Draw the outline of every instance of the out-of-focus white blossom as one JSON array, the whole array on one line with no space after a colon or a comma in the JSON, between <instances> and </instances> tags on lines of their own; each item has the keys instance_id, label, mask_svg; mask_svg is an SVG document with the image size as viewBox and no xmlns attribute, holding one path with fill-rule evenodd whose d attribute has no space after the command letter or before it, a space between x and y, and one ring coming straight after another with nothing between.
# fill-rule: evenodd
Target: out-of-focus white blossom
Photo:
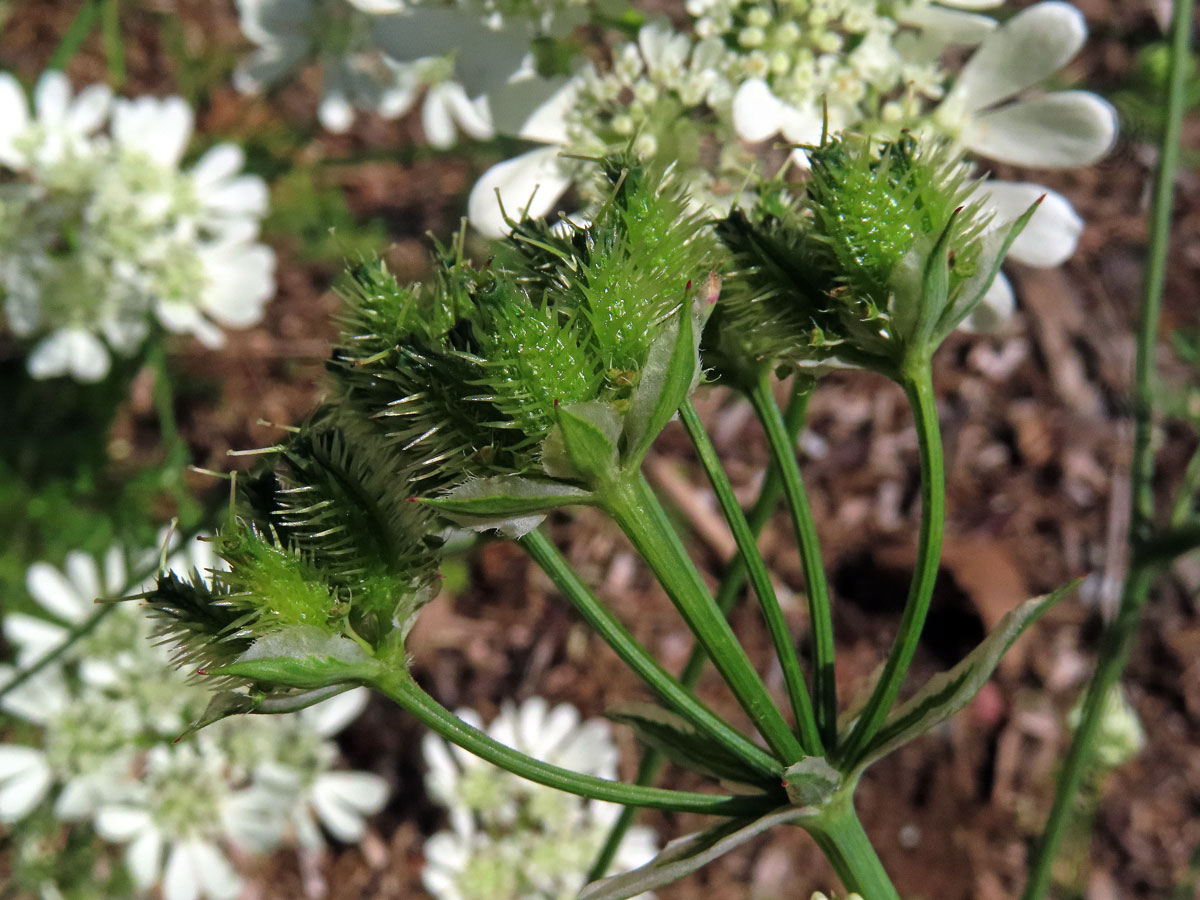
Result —
<instances>
[{"instance_id":1,"label":"out-of-focus white blossom","mask_svg":"<svg viewBox=\"0 0 1200 900\"><path fill-rule=\"evenodd\" d=\"M1094 759L1099 767L1106 770L1116 768L1132 760L1146 745L1146 735L1139 717L1122 686L1117 684L1111 690L1105 700L1096 737L1093 746ZM1069 714L1068 723L1072 729L1078 728L1082 718L1082 705L1077 705Z\"/></svg>"},{"instance_id":2,"label":"out-of-focus white blossom","mask_svg":"<svg viewBox=\"0 0 1200 900\"><path fill-rule=\"evenodd\" d=\"M365 702L365 689L346 692L291 716L240 716L219 721L182 742L174 742L205 711L210 691L173 666L167 648L152 642L153 623L142 606L123 602L73 648L0 700L0 711L37 729L36 742L0 744L0 820L19 831L28 817L41 806L62 822L90 822L103 840L123 848L121 856L137 889L144 892L158 885L165 900L221 900L239 895L242 881L226 851L264 852L289 842L312 850L323 846L322 828L346 843L362 838L366 817L381 810L388 793L387 782L373 773L334 770L339 755L330 738L359 714ZM27 573L27 588L48 618L12 613L3 620L4 635L17 647L19 664L34 663L92 615L95 597L125 595L140 588L127 579L148 572L163 554L175 570L211 572L215 561L208 542L198 540L183 548L175 536L163 533L163 547L128 556L118 547L110 548L102 566L85 553L70 553L62 570L37 562ZM0 670L0 685L12 678L12 669Z\"/></svg>"},{"instance_id":3,"label":"out-of-focus white blossom","mask_svg":"<svg viewBox=\"0 0 1200 900\"><path fill-rule=\"evenodd\" d=\"M432 836L426 843L423 884L439 900L564 900L575 897L586 881L586 874L620 808L560 792L518 778L430 734L422 742L427 767L426 785L431 797L447 809L451 829ZM616 777L617 753L607 723L599 720L580 721L579 711L567 703L551 708L543 698L531 698L519 706L505 705L486 731L492 738L546 762L608 779ZM646 863L656 855L656 841L652 830L636 826L627 833L615 860L616 869L630 869ZM478 728L483 726L473 710L459 710L458 715Z\"/></svg>"},{"instance_id":4,"label":"out-of-focus white blossom","mask_svg":"<svg viewBox=\"0 0 1200 900\"><path fill-rule=\"evenodd\" d=\"M31 112L19 83L8 73L0 73L0 163L10 175L0 187L0 283L8 325L15 335L37 341L27 363L34 378L68 375L82 381L97 381L109 371L111 352L130 356L146 337L153 322L170 331L191 333L212 347L223 342L221 327L244 327L258 321L274 288L272 251L255 241L268 198L263 181L242 173L243 155L234 145L218 144L185 171L180 165L194 129L192 109L179 97L113 100L107 88L93 84L72 99L70 85L63 73L51 70L38 81Z\"/></svg>"}]
</instances>

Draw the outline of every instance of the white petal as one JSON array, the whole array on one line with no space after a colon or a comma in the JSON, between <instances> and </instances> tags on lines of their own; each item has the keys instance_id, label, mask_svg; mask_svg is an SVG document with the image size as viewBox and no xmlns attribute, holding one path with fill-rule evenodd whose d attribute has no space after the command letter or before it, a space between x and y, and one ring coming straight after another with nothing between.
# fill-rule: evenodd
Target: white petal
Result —
<instances>
[{"instance_id":1,"label":"white petal","mask_svg":"<svg viewBox=\"0 0 1200 900\"><path fill-rule=\"evenodd\" d=\"M376 15L401 12L407 8L404 0L346 0L352 5L364 13Z\"/></svg>"},{"instance_id":2,"label":"white petal","mask_svg":"<svg viewBox=\"0 0 1200 900\"><path fill-rule=\"evenodd\" d=\"M581 79L547 79L529 77L506 83L488 92L487 101L492 123L497 132L507 134L542 143L559 144L567 142L567 117L575 104Z\"/></svg>"},{"instance_id":3,"label":"white petal","mask_svg":"<svg viewBox=\"0 0 1200 900\"><path fill-rule=\"evenodd\" d=\"M360 840L365 830L365 824L362 813L342 796L342 785L336 780L330 782L329 778L334 775L365 774L369 773L330 773L317 779L312 791L312 804L322 824L336 837L343 842L352 843ZM380 808L387 795L383 795L380 799Z\"/></svg>"},{"instance_id":4,"label":"white petal","mask_svg":"<svg viewBox=\"0 0 1200 900\"><path fill-rule=\"evenodd\" d=\"M735 131L744 140L754 143L768 139L778 133L782 125L785 105L771 91L766 82L761 79L749 79L741 85L734 96L732 112Z\"/></svg>"},{"instance_id":5,"label":"white petal","mask_svg":"<svg viewBox=\"0 0 1200 900\"><path fill-rule=\"evenodd\" d=\"M82 603L78 619L82 619L95 610L94 602L102 593L100 574L95 558L89 554L78 550L70 552L66 555L64 569Z\"/></svg>"},{"instance_id":6,"label":"white petal","mask_svg":"<svg viewBox=\"0 0 1200 900\"><path fill-rule=\"evenodd\" d=\"M52 774L42 754L38 750L10 745L0 745L0 750L6 758L2 764L11 770L17 765L22 767L0 781L0 822L7 823L16 822L33 810L46 794L51 784Z\"/></svg>"},{"instance_id":7,"label":"white petal","mask_svg":"<svg viewBox=\"0 0 1200 900\"><path fill-rule=\"evenodd\" d=\"M34 91L34 105L39 121L47 125L60 125L66 117L71 93L71 87L68 79L64 73L58 70L49 70L40 77Z\"/></svg>"},{"instance_id":8,"label":"white petal","mask_svg":"<svg viewBox=\"0 0 1200 900\"><path fill-rule=\"evenodd\" d=\"M196 871L190 848L190 842L178 842L171 848L162 883L163 900L199 900L200 892L199 880L201 874Z\"/></svg>"},{"instance_id":9,"label":"white petal","mask_svg":"<svg viewBox=\"0 0 1200 900\"><path fill-rule=\"evenodd\" d=\"M104 582L105 596L111 597L120 594L129 587L126 567L124 550L120 545L114 544L107 550L104 561Z\"/></svg>"},{"instance_id":10,"label":"white petal","mask_svg":"<svg viewBox=\"0 0 1200 900\"><path fill-rule=\"evenodd\" d=\"M570 185L570 178L563 173L556 146L531 151L493 166L485 172L471 190L468 202L468 216L475 228L486 237L498 237L507 233L509 229L504 220L504 213L515 220L525 215L535 218L543 216L550 212ZM501 199L497 203L497 191Z\"/></svg>"},{"instance_id":11,"label":"white petal","mask_svg":"<svg viewBox=\"0 0 1200 900\"><path fill-rule=\"evenodd\" d=\"M27 369L32 377L39 379L71 374L81 381L99 381L108 372L109 356L103 345L94 335L82 329L61 329L44 339L34 348L27 361Z\"/></svg>"},{"instance_id":12,"label":"white petal","mask_svg":"<svg viewBox=\"0 0 1200 900\"><path fill-rule=\"evenodd\" d=\"M902 13L901 20L905 24L922 30L922 44L928 42L930 46L941 50L950 45L972 46L981 42L998 27L996 20L988 16L948 9L936 6L916 6Z\"/></svg>"},{"instance_id":13,"label":"white petal","mask_svg":"<svg viewBox=\"0 0 1200 900\"><path fill-rule=\"evenodd\" d=\"M1117 119L1115 110L1108 102L1087 91L1062 91L1039 96L975 116L970 121L960 136L964 144L978 154L1015 165L1044 168L1085 166L1097 161L1111 149L1116 137Z\"/></svg>"},{"instance_id":14,"label":"white petal","mask_svg":"<svg viewBox=\"0 0 1200 900\"><path fill-rule=\"evenodd\" d=\"M1003 273L998 274L979 303L963 322L960 327L967 332L986 333L996 332L1012 318L1015 308L1015 299L1010 283Z\"/></svg>"},{"instance_id":15,"label":"white petal","mask_svg":"<svg viewBox=\"0 0 1200 900\"><path fill-rule=\"evenodd\" d=\"M152 826L152 818L148 811L140 807L132 806L113 805L102 808L95 817L94 824L97 833L105 840L116 843L124 843L134 838Z\"/></svg>"},{"instance_id":16,"label":"white petal","mask_svg":"<svg viewBox=\"0 0 1200 900\"><path fill-rule=\"evenodd\" d=\"M47 651L56 647L67 635L67 629L41 618L21 613L9 613L3 617L2 628L5 639L11 644L21 649L20 661L23 665L28 660L35 660Z\"/></svg>"},{"instance_id":17,"label":"white petal","mask_svg":"<svg viewBox=\"0 0 1200 900\"><path fill-rule=\"evenodd\" d=\"M0 744L0 780L6 780L35 770L44 764L44 754L36 748L13 744Z\"/></svg>"},{"instance_id":18,"label":"white petal","mask_svg":"<svg viewBox=\"0 0 1200 900\"><path fill-rule=\"evenodd\" d=\"M91 610L91 602L81 595L79 587L71 580L52 566L43 562L37 562L30 566L26 575L26 588L42 608L64 621L73 624L82 621Z\"/></svg>"},{"instance_id":19,"label":"white petal","mask_svg":"<svg viewBox=\"0 0 1200 900\"><path fill-rule=\"evenodd\" d=\"M189 847L194 867L202 883L205 895L213 900L232 900L240 893L242 884L241 880L227 859L218 851L214 845L206 841L193 841Z\"/></svg>"},{"instance_id":20,"label":"white petal","mask_svg":"<svg viewBox=\"0 0 1200 900\"><path fill-rule=\"evenodd\" d=\"M353 123L354 115L354 109L343 92L334 90L325 94L318 108L318 118L322 126L333 133L343 133L349 129Z\"/></svg>"},{"instance_id":21,"label":"white petal","mask_svg":"<svg viewBox=\"0 0 1200 900\"><path fill-rule=\"evenodd\" d=\"M67 117L67 126L73 133L82 136L91 134L101 126L108 114L112 99L112 91L104 84L95 84L87 87L79 94L71 105Z\"/></svg>"},{"instance_id":22,"label":"white petal","mask_svg":"<svg viewBox=\"0 0 1200 900\"><path fill-rule=\"evenodd\" d=\"M305 717L311 721L313 729L317 734L324 736L333 736L342 730L361 713L366 706L369 698L369 690L360 687L344 692L311 707L303 712Z\"/></svg>"},{"instance_id":23,"label":"white petal","mask_svg":"<svg viewBox=\"0 0 1200 900\"><path fill-rule=\"evenodd\" d=\"M371 815L381 810L386 803L389 790L387 781L381 777L372 773L355 771L335 771L323 774L317 778L322 790L330 797L334 797L344 805L362 814Z\"/></svg>"},{"instance_id":24,"label":"white petal","mask_svg":"<svg viewBox=\"0 0 1200 900\"><path fill-rule=\"evenodd\" d=\"M1066 261L1075 251L1084 223L1062 195L1036 184L997 181L984 183L979 190L987 207L995 212L998 223L1011 222L1024 213L1040 197L1044 197L1040 205L1010 249L1009 257L1025 264L1040 267L1055 267Z\"/></svg>"},{"instance_id":25,"label":"white petal","mask_svg":"<svg viewBox=\"0 0 1200 900\"><path fill-rule=\"evenodd\" d=\"M249 216L255 219L265 214L268 206L268 190L264 181L256 175L244 175L212 189L201 196L206 211L218 213L225 216ZM257 232L256 223L250 222L255 226L252 234Z\"/></svg>"},{"instance_id":26,"label":"white petal","mask_svg":"<svg viewBox=\"0 0 1200 900\"><path fill-rule=\"evenodd\" d=\"M1039 83L1065 65L1082 47L1088 31L1082 14L1070 4L1056 1L1035 4L1019 13L987 37L963 68L952 91L968 112L982 109Z\"/></svg>"},{"instance_id":27,"label":"white petal","mask_svg":"<svg viewBox=\"0 0 1200 900\"><path fill-rule=\"evenodd\" d=\"M168 167L177 166L191 136L194 120L193 110L182 97L173 96L161 99L145 96L132 101L119 100L114 105L112 130L116 142L124 149L142 152L161 165Z\"/></svg>"},{"instance_id":28,"label":"white petal","mask_svg":"<svg viewBox=\"0 0 1200 900\"><path fill-rule=\"evenodd\" d=\"M140 891L147 891L158 879L162 864L162 838L160 832L153 828L148 828L135 838L126 850L125 861L131 877Z\"/></svg>"},{"instance_id":29,"label":"white petal","mask_svg":"<svg viewBox=\"0 0 1200 900\"><path fill-rule=\"evenodd\" d=\"M244 166L244 153L236 144L223 143L214 146L203 154L190 171L191 178L198 189L202 190L213 187L235 175Z\"/></svg>"},{"instance_id":30,"label":"white petal","mask_svg":"<svg viewBox=\"0 0 1200 900\"><path fill-rule=\"evenodd\" d=\"M280 80L301 62L307 53L309 44L306 38L293 37L262 46L254 52L235 70L233 80L234 86L243 93L255 93Z\"/></svg>"},{"instance_id":31,"label":"white petal","mask_svg":"<svg viewBox=\"0 0 1200 900\"><path fill-rule=\"evenodd\" d=\"M447 84L444 101L460 127L466 135L477 140L485 140L493 137L494 133L486 101L482 98L474 100L468 97L462 86L456 84Z\"/></svg>"},{"instance_id":32,"label":"white petal","mask_svg":"<svg viewBox=\"0 0 1200 900\"><path fill-rule=\"evenodd\" d=\"M444 149L451 147L455 142L457 134L450 109L442 97L449 85L439 84L430 88L421 112L422 129L429 144L435 148Z\"/></svg>"},{"instance_id":33,"label":"white petal","mask_svg":"<svg viewBox=\"0 0 1200 900\"><path fill-rule=\"evenodd\" d=\"M13 145L13 139L25 132L29 125L29 112L25 94L19 82L10 73L4 72L0 74L0 162L18 168L23 162L23 157Z\"/></svg>"},{"instance_id":34,"label":"white petal","mask_svg":"<svg viewBox=\"0 0 1200 900\"><path fill-rule=\"evenodd\" d=\"M995 8L1004 4L1004 0L936 0L943 6L954 7L960 9L965 9L974 10Z\"/></svg>"}]
</instances>

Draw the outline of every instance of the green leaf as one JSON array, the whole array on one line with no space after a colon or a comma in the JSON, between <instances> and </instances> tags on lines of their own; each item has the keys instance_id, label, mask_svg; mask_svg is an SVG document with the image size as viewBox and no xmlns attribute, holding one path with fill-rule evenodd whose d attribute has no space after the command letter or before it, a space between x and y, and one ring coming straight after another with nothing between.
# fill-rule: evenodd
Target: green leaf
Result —
<instances>
[{"instance_id":1,"label":"green leaf","mask_svg":"<svg viewBox=\"0 0 1200 900\"><path fill-rule=\"evenodd\" d=\"M910 699L896 708L860 759L852 761L853 770L859 771L933 728L963 708L985 684L1004 654L1021 633L1051 606L1079 584L1078 579L1049 594L1028 600L1005 615L999 624L971 653L952 669L934 676Z\"/></svg>"},{"instance_id":2,"label":"green leaf","mask_svg":"<svg viewBox=\"0 0 1200 900\"><path fill-rule=\"evenodd\" d=\"M596 881L586 886L579 896L579 900L625 900L674 882L778 825L794 823L817 816L819 811L786 806L772 811L758 818L744 818L727 821L704 831L682 837L668 843L655 859L640 868Z\"/></svg>"},{"instance_id":3,"label":"green leaf","mask_svg":"<svg viewBox=\"0 0 1200 900\"><path fill-rule=\"evenodd\" d=\"M1012 244L1024 229L1041 204L1040 198L1005 230L998 229L983 235L976 273L959 288L957 300L944 312L934 332L934 340L939 341L956 328L981 301L997 276Z\"/></svg>"},{"instance_id":4,"label":"green leaf","mask_svg":"<svg viewBox=\"0 0 1200 900\"><path fill-rule=\"evenodd\" d=\"M795 807L821 807L843 786L843 776L822 757L810 756L800 760L785 770L783 783L789 798Z\"/></svg>"},{"instance_id":5,"label":"green leaf","mask_svg":"<svg viewBox=\"0 0 1200 900\"><path fill-rule=\"evenodd\" d=\"M476 530L496 530L516 539L538 526L548 511L564 506L590 504L593 494L580 488L549 481L542 481L514 476L496 476L466 482L440 497L421 500L455 523Z\"/></svg>"},{"instance_id":6,"label":"green leaf","mask_svg":"<svg viewBox=\"0 0 1200 900\"><path fill-rule=\"evenodd\" d=\"M205 727L230 716L245 714L255 711L265 698L261 692L246 693L231 691L220 691L212 695L204 711L180 736L180 740L190 736Z\"/></svg>"},{"instance_id":7,"label":"green leaf","mask_svg":"<svg viewBox=\"0 0 1200 900\"><path fill-rule=\"evenodd\" d=\"M319 689L342 683L366 680L377 674L379 663L371 657L357 644L344 636L332 634L313 626L297 626L280 630L257 640L237 661L203 673L222 677L231 676L258 682L305 690Z\"/></svg>"},{"instance_id":8,"label":"green leaf","mask_svg":"<svg viewBox=\"0 0 1200 900\"><path fill-rule=\"evenodd\" d=\"M627 467L636 468L659 433L676 413L679 407L695 388L700 376L699 347L700 330L696 322L696 306L689 300L682 305L677 316L651 344L639 382L632 395L625 423L626 448L623 461Z\"/></svg>"},{"instance_id":9,"label":"green leaf","mask_svg":"<svg viewBox=\"0 0 1200 900\"><path fill-rule=\"evenodd\" d=\"M560 405L556 407L556 422L542 445L542 465L547 474L554 478L581 480L591 483L598 479L603 479L615 473L617 462L617 441L620 431L620 423L617 414L610 404L596 401Z\"/></svg>"},{"instance_id":10,"label":"green leaf","mask_svg":"<svg viewBox=\"0 0 1200 900\"><path fill-rule=\"evenodd\" d=\"M676 765L730 783L744 785L755 783L755 773L747 770L743 762L700 734L688 720L677 714L655 704L634 702L620 705L609 710L604 714L612 721L629 726L643 745L659 752Z\"/></svg>"}]
</instances>

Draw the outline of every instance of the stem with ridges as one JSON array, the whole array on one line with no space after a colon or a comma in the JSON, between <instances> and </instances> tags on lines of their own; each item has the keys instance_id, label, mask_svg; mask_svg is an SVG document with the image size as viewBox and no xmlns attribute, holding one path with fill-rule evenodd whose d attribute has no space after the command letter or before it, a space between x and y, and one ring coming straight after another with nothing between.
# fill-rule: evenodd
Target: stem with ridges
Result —
<instances>
[{"instance_id":1,"label":"stem with ridges","mask_svg":"<svg viewBox=\"0 0 1200 900\"><path fill-rule=\"evenodd\" d=\"M743 815L763 812L776 802L765 797L740 798L678 791L629 784L576 772L541 761L501 743L454 715L418 686L407 671L390 669L382 672L372 680L372 686L391 699L439 736L473 754L520 777L551 788L591 799L676 812L691 812L716 815Z\"/></svg>"},{"instance_id":2,"label":"stem with ridges","mask_svg":"<svg viewBox=\"0 0 1200 900\"><path fill-rule=\"evenodd\" d=\"M853 805L852 789L844 789L841 793L831 800L820 815L802 822L803 827L810 833L838 875L847 891L856 892L866 900L899 900L899 896L862 826Z\"/></svg>"},{"instance_id":3,"label":"stem with ridges","mask_svg":"<svg viewBox=\"0 0 1200 900\"><path fill-rule=\"evenodd\" d=\"M732 533L756 594L781 667L802 744L808 755L823 755L823 747L801 665L766 565L758 549L757 542L709 437L692 402L688 398L680 408L680 417L692 441Z\"/></svg>"},{"instance_id":4,"label":"stem with ridges","mask_svg":"<svg viewBox=\"0 0 1200 900\"><path fill-rule=\"evenodd\" d=\"M640 472L613 479L597 491L598 500L630 540L638 554L645 560L749 717L780 761L790 765L806 754L790 729L687 553L661 505Z\"/></svg>"},{"instance_id":5,"label":"stem with ridges","mask_svg":"<svg viewBox=\"0 0 1200 900\"><path fill-rule=\"evenodd\" d=\"M521 538L519 542L584 619L633 671L674 710L709 738L742 760L761 777L770 782L777 781L782 768L781 764L699 700L696 695L668 673L583 583L549 538L538 529Z\"/></svg>"},{"instance_id":6,"label":"stem with ridges","mask_svg":"<svg viewBox=\"0 0 1200 900\"><path fill-rule=\"evenodd\" d=\"M1156 515L1153 488L1155 462L1152 444L1155 360L1169 246L1175 179L1179 163L1182 122L1187 102L1187 82L1189 75L1193 0L1176 0L1172 25L1165 129L1163 134L1151 214L1150 241L1143 299L1139 323L1135 369L1135 432L1130 485L1132 514L1128 541L1133 548L1144 542L1154 525ZM1138 562L1135 554L1116 615L1105 631L1095 674L1085 696L1081 720L1060 775L1053 805L1021 900L1041 900L1049 888L1053 863L1070 819L1070 814L1089 759L1107 699L1121 675L1138 629L1156 567ZM1171 518L1185 520L1178 503Z\"/></svg>"},{"instance_id":7,"label":"stem with ridges","mask_svg":"<svg viewBox=\"0 0 1200 900\"><path fill-rule=\"evenodd\" d=\"M772 390L770 376L767 371L750 392L750 399L766 434L773 461L780 471L802 562L813 639L814 661L814 694L817 720L823 745L831 750L837 745L836 723L838 712L835 673L835 655L832 614L827 583L817 533L792 442Z\"/></svg>"},{"instance_id":8,"label":"stem with ridges","mask_svg":"<svg viewBox=\"0 0 1200 900\"><path fill-rule=\"evenodd\" d=\"M928 611L938 572L945 521L945 482L943 452L929 360L921 360L905 368L901 378L916 421L920 454L922 510L916 567L896 639L880 677L843 748L839 748L838 758L844 765L854 767L879 729L900 691L919 640Z\"/></svg>"},{"instance_id":9,"label":"stem with ridges","mask_svg":"<svg viewBox=\"0 0 1200 900\"><path fill-rule=\"evenodd\" d=\"M776 467L770 465L758 496L747 518L752 532L757 537L774 511L782 494L782 481ZM626 807L614 823L588 875L588 881L597 880L606 874L625 834L636 816L636 808ZM787 432L793 445L805 421L808 404L815 382L796 380L784 416ZM717 606L727 616L738 596L747 574L740 556L732 561L721 582L716 597ZM689 688L695 684L703 670L707 657L702 646L695 644L680 677L680 682ZM659 751L649 750L643 755L636 778L636 784L650 784L666 759Z\"/></svg>"}]
</instances>

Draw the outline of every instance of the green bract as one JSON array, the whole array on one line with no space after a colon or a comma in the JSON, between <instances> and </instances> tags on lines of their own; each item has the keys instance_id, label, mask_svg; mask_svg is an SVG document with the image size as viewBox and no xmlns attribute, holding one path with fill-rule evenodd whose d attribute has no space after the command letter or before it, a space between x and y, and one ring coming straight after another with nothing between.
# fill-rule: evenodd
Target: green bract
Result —
<instances>
[{"instance_id":1,"label":"green bract","mask_svg":"<svg viewBox=\"0 0 1200 900\"><path fill-rule=\"evenodd\" d=\"M160 632L176 643L180 661L235 683L251 682L265 696L279 687L313 690L359 677L361 665L377 655L392 664L405 665L403 642L418 610L434 593L440 542L432 533L432 515L419 504L408 502L412 473L380 434L342 429L328 410L324 410L270 455L270 465L254 477L239 494L240 505L214 538L216 551L227 567L214 570L208 584L199 572L188 582L168 573L144 596L162 621Z\"/></svg>"},{"instance_id":2,"label":"green bract","mask_svg":"<svg viewBox=\"0 0 1200 900\"><path fill-rule=\"evenodd\" d=\"M921 144L909 135L881 145L853 136L829 139L809 150L813 172L802 198L789 196L782 185L768 186L751 212L734 211L718 228L734 257L734 275L719 300L715 332L707 338L717 370L743 383L756 369L777 364L862 366L896 376L905 365L927 361L942 340L973 310L993 281L1005 254L1037 205L1011 224L998 225L974 197L975 185L961 160L938 144Z\"/></svg>"}]
</instances>

